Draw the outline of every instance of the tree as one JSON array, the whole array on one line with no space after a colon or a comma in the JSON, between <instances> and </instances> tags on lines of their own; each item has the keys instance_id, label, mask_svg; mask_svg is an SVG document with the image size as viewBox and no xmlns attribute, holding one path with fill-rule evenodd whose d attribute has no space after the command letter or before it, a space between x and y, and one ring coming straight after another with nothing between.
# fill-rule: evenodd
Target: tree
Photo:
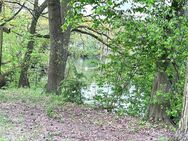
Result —
<instances>
[{"instance_id":1,"label":"tree","mask_svg":"<svg viewBox=\"0 0 188 141\"><path fill-rule=\"evenodd\" d=\"M30 35L31 33L31 40L28 42L27 46L27 50L25 54L24 59L21 65L21 71L19 81L18 87L30 87L29 80L27 75L29 67L31 63L30 64L31 56L31 55L33 51L35 41L34 37L32 37L35 33L36 35L36 29L38 20L44 10L47 6L47 0L45 0L39 7L38 3L38 0L35 0L34 3L34 8L32 14L32 19L31 24L29 30Z\"/></svg>"},{"instance_id":2,"label":"tree","mask_svg":"<svg viewBox=\"0 0 188 141\"><path fill-rule=\"evenodd\" d=\"M163 29L162 30L162 38L165 39L161 43L161 50L159 56L159 57L156 63L157 69L153 83L151 94L151 101L148 107L148 117L150 120L157 121L161 120L167 123L171 122L169 117L167 114L167 109L169 109L170 105L170 99L165 99L168 95L172 95L173 93L173 85L178 81L178 77L174 77L174 80L172 85L172 78L169 76L173 74L168 74L168 68L169 68L171 64L174 68L174 73L176 70L175 66L177 65L175 60L172 60L170 53L171 54L176 51L180 49L176 48L178 47L174 47L173 43L170 42L170 45L168 42L169 39L176 37L178 42L178 37L175 35L179 32L177 26L174 26L174 28L169 24L167 23L174 23L178 24L179 19L177 18L181 16L183 4L183 1L172 0L170 7L169 6L163 7L165 8L163 12L168 14L159 13L155 15L157 16L155 17L163 17L159 20L163 21L162 20L166 21L161 25ZM157 97L159 98L158 102L154 102L154 101ZM162 6L161 11L163 8Z\"/></svg>"},{"instance_id":3,"label":"tree","mask_svg":"<svg viewBox=\"0 0 188 141\"><path fill-rule=\"evenodd\" d=\"M185 76L184 89L183 106L182 111L182 115L179 123L179 127L176 133L175 137L177 141L187 141L188 139L188 59L187 57L186 64L186 71ZM185 6L184 15L186 19L187 22L188 16L188 11L187 13L188 9L187 10L188 6L188 1L186 0L185 2Z\"/></svg>"},{"instance_id":4,"label":"tree","mask_svg":"<svg viewBox=\"0 0 188 141\"><path fill-rule=\"evenodd\" d=\"M104 42L101 36L105 36L107 38L109 37L105 34L87 26L80 26L81 23L83 23L83 19L82 19L84 16L82 12L84 6L88 4L95 4L95 5L99 4L103 5L98 1L84 1L84 0L77 3L76 1L65 0L60 2L59 0L49 0L48 3L49 22L50 34L50 58L49 62L48 75L47 92L61 93L60 92L61 82L64 81L66 64L68 56L68 45L70 38L71 32L77 32L91 36L97 40L101 42L106 45L108 45L108 44ZM100 20L101 19L96 20L96 16L95 14L94 17L98 24L103 22L98 20ZM106 3L110 1L112 0L108 0ZM57 17L61 17L62 18L57 18ZM112 4L114 3L109 3Z\"/></svg>"},{"instance_id":5,"label":"tree","mask_svg":"<svg viewBox=\"0 0 188 141\"><path fill-rule=\"evenodd\" d=\"M50 39L50 58L49 62L48 75L47 92L53 92L58 94L60 92L60 88L61 82L64 78L66 63L68 55L68 52L66 46L70 37L70 30L66 32L62 32L62 28L61 27L65 18L66 14L65 10L67 9L69 0L62 4L64 5L61 8L61 4L59 0L48 0L48 7L49 19ZM63 7L64 7L66 8L63 9ZM61 18L56 18L59 17Z\"/></svg>"},{"instance_id":6,"label":"tree","mask_svg":"<svg viewBox=\"0 0 188 141\"><path fill-rule=\"evenodd\" d=\"M138 109L137 111L147 112L148 118L153 121L163 121L169 123L171 121L170 117L174 118L179 116L179 109L171 109L172 105L179 105L176 98L181 97L181 93L176 87L182 77L181 72L182 65L185 54L181 52L187 52L187 46L185 42L182 41L186 40L185 34L183 26L177 26L181 23L185 24L179 15L181 13L182 3L179 1L173 1L170 5L164 4L164 1L159 2L159 1L147 7L139 7L135 9L135 12L145 12L145 19L126 14L127 17L122 17L114 22L114 27L117 26L116 30L122 32L117 32L116 37L113 41L112 45L114 48L108 57L110 58L108 63L103 65L105 72L103 74L102 81L107 80L108 83L113 86L114 93L113 98L117 95L121 95L130 94L130 99L127 101L133 101L130 106L132 114L134 109ZM134 86L134 98L128 90L130 86ZM118 45L120 47L114 47Z\"/></svg>"},{"instance_id":7,"label":"tree","mask_svg":"<svg viewBox=\"0 0 188 141\"><path fill-rule=\"evenodd\" d=\"M25 3L19 5L21 6L11 17L4 19L4 16L6 15L3 14L3 19L1 23L0 24L0 88L4 86L6 84L6 80L5 77L9 75L12 71L12 70L3 74L2 73L1 66L2 68L2 64L3 48L3 32L8 33L10 33L10 29L4 26L7 24L7 23L11 21L18 15L25 5ZM2 14L2 9L6 9L4 8L3 7L3 3L5 3L1 0L0 3L0 14ZM5 12L4 10L3 12Z\"/></svg>"}]
</instances>

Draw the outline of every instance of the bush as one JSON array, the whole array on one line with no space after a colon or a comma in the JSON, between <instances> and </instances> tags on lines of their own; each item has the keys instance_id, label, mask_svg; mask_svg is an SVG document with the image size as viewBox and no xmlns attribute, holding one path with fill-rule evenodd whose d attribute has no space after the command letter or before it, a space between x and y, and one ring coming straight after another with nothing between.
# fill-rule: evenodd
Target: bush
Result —
<instances>
[{"instance_id":1,"label":"bush","mask_svg":"<svg viewBox=\"0 0 188 141\"><path fill-rule=\"evenodd\" d=\"M81 93L81 89L86 86L85 79L85 75L84 77L83 73L78 73L75 67L73 67L74 74L73 76L66 79L62 81L61 88L64 99L67 102L73 102L78 104L82 104L84 99Z\"/></svg>"}]
</instances>

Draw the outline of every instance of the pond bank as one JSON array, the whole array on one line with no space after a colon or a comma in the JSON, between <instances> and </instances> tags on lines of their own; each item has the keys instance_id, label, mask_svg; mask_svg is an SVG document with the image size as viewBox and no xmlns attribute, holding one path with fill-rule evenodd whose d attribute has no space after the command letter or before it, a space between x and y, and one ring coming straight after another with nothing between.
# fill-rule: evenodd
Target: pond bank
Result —
<instances>
[{"instance_id":1,"label":"pond bank","mask_svg":"<svg viewBox=\"0 0 188 141\"><path fill-rule=\"evenodd\" d=\"M41 101L41 100L35 103L32 101L31 103L24 100L17 99L19 100L8 101L8 100L0 102L0 136L5 140L18 141L22 140L39 141L100 141L147 141L151 140L160 141L164 141L174 133L160 126L151 124L132 117L119 117L113 114L108 113L100 109L96 109L89 107L85 105L78 105L70 103L66 103L56 108L50 115L46 109L44 104L45 100ZM14 96L16 100L16 93Z\"/></svg>"}]
</instances>

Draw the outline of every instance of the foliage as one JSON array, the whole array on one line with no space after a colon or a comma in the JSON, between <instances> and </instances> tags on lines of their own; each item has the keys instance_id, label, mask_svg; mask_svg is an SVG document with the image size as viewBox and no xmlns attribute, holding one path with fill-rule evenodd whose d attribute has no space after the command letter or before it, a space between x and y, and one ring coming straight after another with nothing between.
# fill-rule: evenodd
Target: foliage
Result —
<instances>
[{"instance_id":1,"label":"foliage","mask_svg":"<svg viewBox=\"0 0 188 141\"><path fill-rule=\"evenodd\" d=\"M8 76L8 80L9 87L17 87L20 73L20 66L22 63L25 53L27 49L27 44L30 39L31 41L31 36L28 31L28 25L30 25L30 15L26 12L21 13L12 20L5 25L7 27L11 29L11 32L8 34L4 33L3 42L3 54L2 61L4 64L2 67L3 74L7 72L12 71L12 74ZM48 41L45 39L32 37L34 38L32 39L36 41L34 51L33 51L30 64L31 68L28 75L31 81L31 86L36 88L39 84L39 79L41 71L41 66L45 66L47 61L48 61L48 54L47 47ZM14 13L14 10L7 6L5 9L5 13L6 17L7 18L11 17ZM48 30L46 29L40 29L40 32L44 32ZM41 18L40 22L44 21L48 21L45 18L45 20ZM44 84L41 85L44 86Z\"/></svg>"},{"instance_id":2,"label":"foliage","mask_svg":"<svg viewBox=\"0 0 188 141\"><path fill-rule=\"evenodd\" d=\"M161 99L161 96L167 96L165 98L171 101L172 107L168 111L168 115L175 117L180 117L183 86L183 83L179 83L184 81L184 68L185 70L184 62L187 55L187 33L188 31L187 20L180 16L178 17L174 15L170 19L166 18L172 13L167 5L156 5L160 7L160 10L154 5L153 9L145 9L146 15L147 15L145 19L141 19L130 16L126 18L121 18L118 24L114 27L116 32L116 36L111 43L113 48L108 56L106 64L102 64L100 69L102 72L100 76L99 76L101 83L107 82L114 87L114 91L111 97L115 97L119 95L127 96L128 98L127 102L130 103L128 107L128 114L133 115L143 115L145 112L149 103L150 103L149 99L151 91L152 82L154 78L154 74L158 71L163 70L165 66L159 67L163 63L167 68L163 71L166 71L173 88L173 93L167 95L163 94L157 95L160 97L157 101ZM134 95L131 97L130 86L134 86ZM176 69L176 65L179 67L178 72ZM177 74L179 78L177 82ZM119 32L120 29L123 32ZM102 96L101 99L105 99ZM164 55L166 57L164 60Z\"/></svg>"},{"instance_id":3,"label":"foliage","mask_svg":"<svg viewBox=\"0 0 188 141\"><path fill-rule=\"evenodd\" d=\"M108 52L103 51L100 43L91 38L84 36L79 36L82 38L77 40L78 34L73 34L69 50L70 54L69 58L74 59L68 67L66 77L61 86L62 95L55 97L49 97L53 102L52 104L48 103L47 114L51 117L56 117L54 110L57 106L61 105L65 102L75 102L79 104L83 104L84 100L80 90L87 85L85 84L94 80L90 77L86 77L91 74L90 70L86 74L81 68L79 64L75 65L77 60L82 59L87 60L87 66L95 68L95 76L100 87L105 87L108 83L107 87L111 87L111 92L99 91L95 98L101 107L111 111L116 111L119 115L128 114L134 116L143 116L146 112L147 108L150 103L160 103L161 98L170 101L170 108L166 111L169 116L174 118L177 123L181 114L185 66L185 59L188 54L188 21L181 15L177 15L176 8L164 1L148 0L135 0L135 6L130 10L119 10L125 1L103 0L82 0L78 1L72 0L69 5L71 7L66 18L65 22L62 26L63 31L70 26L74 29L80 27L88 27L93 29L95 35L107 42L109 46L104 48L108 48ZM43 88L47 80L47 74L43 72L45 68L47 72L49 49L49 43L47 39L37 38L29 34L28 29L32 15L25 11L5 25L11 28L11 34L4 34L3 55L3 62L8 62L2 67L3 72L7 72L13 70L12 74L8 76L9 83L9 88L17 87L20 71L20 67L27 49L27 43L32 38L35 42L35 46L31 56L30 68L28 74L31 84L31 88L35 88L36 91ZM160 71L165 71L172 86L172 93L162 93L159 90L153 100L150 100L152 85L155 74ZM48 27L46 17L41 17L38 24L37 32L44 34L48 33ZM41 100L41 95L34 95L35 98L30 99L26 93L31 92L20 89L20 93L26 94L21 96L21 99L27 102L30 101L36 102ZM6 5L5 19L14 14L14 9ZM1 102L9 100L0 94ZM103 37L103 33L111 35L111 38ZM87 6L91 6L91 11L87 11ZM89 33L93 33L90 29L84 29Z\"/></svg>"},{"instance_id":4,"label":"foliage","mask_svg":"<svg viewBox=\"0 0 188 141\"><path fill-rule=\"evenodd\" d=\"M86 87L85 81L84 83L84 78L85 78L83 74L84 73L78 73L75 66L73 66L73 76L71 76L62 81L61 86L62 94L64 98L65 101L70 102L74 102L78 104L82 104L83 102L83 97L81 91L81 90L85 85Z\"/></svg>"}]
</instances>

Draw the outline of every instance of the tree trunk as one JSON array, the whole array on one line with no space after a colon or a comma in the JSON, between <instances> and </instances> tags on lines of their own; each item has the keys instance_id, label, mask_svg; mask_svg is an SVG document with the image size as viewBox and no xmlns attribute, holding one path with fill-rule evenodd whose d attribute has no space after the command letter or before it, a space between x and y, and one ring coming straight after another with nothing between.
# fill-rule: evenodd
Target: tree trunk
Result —
<instances>
[{"instance_id":1,"label":"tree trunk","mask_svg":"<svg viewBox=\"0 0 188 141\"><path fill-rule=\"evenodd\" d=\"M30 38L32 39L28 42L27 46L27 50L24 57L23 63L21 65L21 71L19 81L18 87L30 87L30 85L28 77L28 70L30 66L31 56L32 53L34 48L34 42L35 44L33 37ZM30 28L29 31L29 32L31 35L36 33L36 29L38 20L40 16L43 11L47 6L47 1L43 2L39 8L38 5L38 0L35 0L34 9L33 15Z\"/></svg>"},{"instance_id":2,"label":"tree trunk","mask_svg":"<svg viewBox=\"0 0 188 141\"><path fill-rule=\"evenodd\" d=\"M0 75L2 72L1 71L2 57L2 53L3 39L3 29L0 28ZM2 12L3 6L3 1L0 1L0 14Z\"/></svg>"},{"instance_id":3,"label":"tree trunk","mask_svg":"<svg viewBox=\"0 0 188 141\"><path fill-rule=\"evenodd\" d=\"M59 94L60 90L61 81L64 79L64 76L68 54L67 50L64 46L64 40L65 36L62 31L61 29L62 23L62 18L57 18L60 17L61 17L61 8L60 1L58 0L48 0L48 6L49 20L50 38L50 56L48 73L48 77L47 92Z\"/></svg>"},{"instance_id":4,"label":"tree trunk","mask_svg":"<svg viewBox=\"0 0 188 141\"><path fill-rule=\"evenodd\" d=\"M182 114L181 119L179 123L179 127L175 135L175 140L178 141L188 141L188 59L187 57L186 66L185 82L184 87L184 94L183 103ZM184 11L184 14L187 19L188 15L188 0L186 0L185 3L185 7L186 7Z\"/></svg>"},{"instance_id":5,"label":"tree trunk","mask_svg":"<svg viewBox=\"0 0 188 141\"><path fill-rule=\"evenodd\" d=\"M184 91L183 106L182 115L181 119L179 123L179 127L177 131L175 136L177 141L187 141L188 139L188 59L187 57L186 70L186 74L185 78L186 76L185 80Z\"/></svg>"},{"instance_id":6,"label":"tree trunk","mask_svg":"<svg viewBox=\"0 0 188 141\"><path fill-rule=\"evenodd\" d=\"M66 51L65 57L66 59L64 60L66 60L65 64L66 65L67 61L68 55L68 48L70 40L71 33L71 29L72 29L70 25L69 25L65 31L63 33L63 47L64 47ZM69 2L70 4L70 0L62 0L61 3L61 19L62 21L61 20L62 24L61 22L62 26L66 21L65 21L67 14L70 9ZM66 66L65 65L65 68L66 68Z\"/></svg>"},{"instance_id":7,"label":"tree trunk","mask_svg":"<svg viewBox=\"0 0 188 141\"><path fill-rule=\"evenodd\" d=\"M169 100L165 99L166 95L171 93L171 84L167 75L166 70L170 62L168 61L167 57L168 55L166 50L165 47L163 51L165 52L160 59L156 62L158 70L156 74L153 82L151 94L148 108L147 115L149 120L153 122L163 122L169 124L171 124L170 118L168 116L166 112L167 108L171 105L170 104Z\"/></svg>"},{"instance_id":8,"label":"tree trunk","mask_svg":"<svg viewBox=\"0 0 188 141\"><path fill-rule=\"evenodd\" d=\"M1 73L0 78L0 88L1 88L6 85L6 81L5 76L4 77Z\"/></svg>"},{"instance_id":9,"label":"tree trunk","mask_svg":"<svg viewBox=\"0 0 188 141\"><path fill-rule=\"evenodd\" d=\"M171 90L171 84L169 82L168 77L166 73L167 72L161 71L163 72L158 71L160 72L157 72L156 76L155 76L152 88L151 97L151 102L148 108L148 116L149 120L156 122L158 121L162 121L166 123L170 123L169 119L166 113L166 109L169 105L169 103L168 101L164 99L164 94L166 94L170 92ZM157 93L161 93L162 94L158 96ZM154 101L155 100L157 101Z\"/></svg>"},{"instance_id":10,"label":"tree trunk","mask_svg":"<svg viewBox=\"0 0 188 141\"><path fill-rule=\"evenodd\" d=\"M30 85L28 77L28 71L30 64L31 56L34 46L34 40L33 42L32 40L28 42L27 48L27 52L25 54L23 62L21 66L21 70L20 75L18 87L30 87ZM31 27L34 27L35 26L36 29L36 25L35 25Z\"/></svg>"},{"instance_id":11,"label":"tree trunk","mask_svg":"<svg viewBox=\"0 0 188 141\"><path fill-rule=\"evenodd\" d=\"M148 117L150 120L157 121L162 121L168 124L170 124L172 123L170 119L166 113L167 108L171 105L170 104L169 100L165 100L165 98L164 94L170 93L171 91L171 84L165 71L167 71L166 70L170 63L168 57L168 48L165 48L163 49L164 53L157 63L157 66L159 70L155 77L152 88L151 97L151 103L149 104L148 111ZM173 0L171 4L171 11L172 13L174 9L176 13L176 16L180 16L179 15L182 9L182 3L177 1L178 0ZM164 38L168 37L170 29L164 27ZM167 20L169 21L173 18L171 14L169 13L166 17ZM159 91L162 95L158 97L156 94L158 93ZM159 102L153 102L153 100L157 100ZM160 99L155 99L158 98Z\"/></svg>"},{"instance_id":12,"label":"tree trunk","mask_svg":"<svg viewBox=\"0 0 188 141\"><path fill-rule=\"evenodd\" d=\"M3 29L0 29L0 75L2 72L2 55L3 41Z\"/></svg>"}]
</instances>

